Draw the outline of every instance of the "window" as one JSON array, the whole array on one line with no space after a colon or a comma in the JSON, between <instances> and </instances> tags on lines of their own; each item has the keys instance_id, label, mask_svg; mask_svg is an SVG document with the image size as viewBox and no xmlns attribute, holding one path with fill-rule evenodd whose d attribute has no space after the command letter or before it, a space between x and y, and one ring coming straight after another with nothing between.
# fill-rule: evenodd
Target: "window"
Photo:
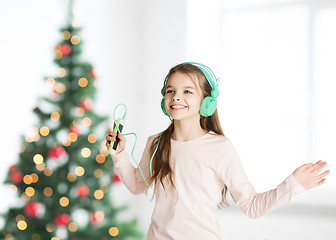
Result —
<instances>
[{"instance_id":1,"label":"window","mask_svg":"<svg viewBox=\"0 0 336 240\"><path fill-rule=\"evenodd\" d=\"M220 74L221 80L220 85L219 110L224 131L233 142L237 149L249 178L260 192L275 187L284 176L305 162L313 162L320 159L328 161L328 169L336 169L336 93L336 2L330 1L312 0L308 1L272 0L222 0L221 24L220 57L221 61ZM323 196L327 191L328 196L321 197L321 203L331 203L331 193L335 199L336 178L330 174L326 185L315 191L314 197L316 203L316 191L320 191Z\"/></svg>"},{"instance_id":2,"label":"window","mask_svg":"<svg viewBox=\"0 0 336 240\"><path fill-rule=\"evenodd\" d=\"M219 86L220 93L218 107L224 131L236 147L241 158L247 175L258 191L264 191L275 187L288 175L303 163L316 161L320 159L328 161L328 169L336 169L336 110L336 42L336 2L331 0L224 0L190 1L188 8L187 59L207 63L221 79ZM327 183L311 193L313 203L332 203L336 198L336 178L330 173ZM305 202L309 201L309 193L302 198Z\"/></svg>"}]
</instances>

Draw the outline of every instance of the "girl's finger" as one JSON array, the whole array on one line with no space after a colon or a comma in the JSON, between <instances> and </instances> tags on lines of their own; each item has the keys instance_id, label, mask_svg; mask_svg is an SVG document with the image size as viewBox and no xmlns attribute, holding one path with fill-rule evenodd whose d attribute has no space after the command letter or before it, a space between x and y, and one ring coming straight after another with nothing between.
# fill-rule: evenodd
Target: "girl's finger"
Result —
<instances>
[{"instance_id":1,"label":"girl's finger","mask_svg":"<svg viewBox=\"0 0 336 240\"><path fill-rule=\"evenodd\" d=\"M319 161L318 161L310 166L309 169L312 173L322 162L320 159Z\"/></svg>"},{"instance_id":2,"label":"girl's finger","mask_svg":"<svg viewBox=\"0 0 336 240\"><path fill-rule=\"evenodd\" d=\"M320 165L317 166L312 172L316 174L320 172L327 164L328 163L324 162L321 161Z\"/></svg>"},{"instance_id":3,"label":"girl's finger","mask_svg":"<svg viewBox=\"0 0 336 240\"><path fill-rule=\"evenodd\" d=\"M117 134L113 131L108 131L108 135L115 137Z\"/></svg>"},{"instance_id":4,"label":"girl's finger","mask_svg":"<svg viewBox=\"0 0 336 240\"><path fill-rule=\"evenodd\" d=\"M115 138L110 136L107 136L106 139L108 141L115 142Z\"/></svg>"},{"instance_id":5,"label":"girl's finger","mask_svg":"<svg viewBox=\"0 0 336 240\"><path fill-rule=\"evenodd\" d=\"M326 182L326 179L324 177L322 180L316 183L316 186L318 186Z\"/></svg>"},{"instance_id":6,"label":"girl's finger","mask_svg":"<svg viewBox=\"0 0 336 240\"><path fill-rule=\"evenodd\" d=\"M317 181L323 178L330 173L330 170L328 170L316 176L315 177L316 181Z\"/></svg>"}]
</instances>

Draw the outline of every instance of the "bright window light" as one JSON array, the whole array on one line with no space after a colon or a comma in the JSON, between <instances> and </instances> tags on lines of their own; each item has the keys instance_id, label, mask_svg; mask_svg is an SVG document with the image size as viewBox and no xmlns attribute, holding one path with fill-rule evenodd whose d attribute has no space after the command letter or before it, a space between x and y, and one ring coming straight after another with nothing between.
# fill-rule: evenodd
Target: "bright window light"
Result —
<instances>
[{"instance_id":1,"label":"bright window light","mask_svg":"<svg viewBox=\"0 0 336 240\"><path fill-rule=\"evenodd\" d=\"M317 15L315 25L316 32L314 40L315 44L314 59L315 73L314 80L314 109L313 122L314 126L313 143L313 158L328 161L329 166L327 167L332 170L336 168L336 136L336 65L336 30L334 26L336 21L336 8L321 10ZM334 174L329 174L328 179L329 185L336 186L336 178Z\"/></svg>"},{"instance_id":2,"label":"bright window light","mask_svg":"<svg viewBox=\"0 0 336 240\"><path fill-rule=\"evenodd\" d=\"M222 72L220 87L220 103L219 110L224 130L237 148L245 169L251 180L258 190L267 190L274 187L297 167L310 160L307 149L309 142L307 117L309 112L308 53L308 10L303 4L294 6L283 6L275 8L264 8L238 12L226 13L223 19L222 38ZM264 177L259 177L261 172ZM266 177L270 181L264 181Z\"/></svg>"}]
</instances>

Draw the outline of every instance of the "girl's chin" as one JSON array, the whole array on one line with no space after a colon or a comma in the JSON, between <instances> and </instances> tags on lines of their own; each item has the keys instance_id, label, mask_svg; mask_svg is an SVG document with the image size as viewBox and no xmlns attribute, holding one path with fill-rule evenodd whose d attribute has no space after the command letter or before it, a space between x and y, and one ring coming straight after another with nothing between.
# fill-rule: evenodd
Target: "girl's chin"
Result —
<instances>
[{"instance_id":1,"label":"girl's chin","mask_svg":"<svg viewBox=\"0 0 336 240\"><path fill-rule=\"evenodd\" d=\"M188 121L195 120L199 121L200 117L200 115L199 114L191 115L174 114L173 114L170 114L170 117L175 121Z\"/></svg>"}]
</instances>

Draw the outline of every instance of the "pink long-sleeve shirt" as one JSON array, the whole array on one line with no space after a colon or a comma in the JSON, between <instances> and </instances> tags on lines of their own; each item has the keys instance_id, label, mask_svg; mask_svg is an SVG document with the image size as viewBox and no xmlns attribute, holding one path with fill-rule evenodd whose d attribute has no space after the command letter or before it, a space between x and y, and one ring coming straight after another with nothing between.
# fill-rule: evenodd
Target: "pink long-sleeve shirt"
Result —
<instances>
[{"instance_id":1,"label":"pink long-sleeve shirt","mask_svg":"<svg viewBox=\"0 0 336 240\"><path fill-rule=\"evenodd\" d=\"M261 193L257 193L245 174L239 158L230 140L227 137L209 133L195 140L183 142L171 139L171 167L174 174L173 179L178 195L167 183L164 189L159 181L156 187L155 196L155 205L147 235L147 240L157 239L162 240L172 239L176 240L183 239L204 240L221 239L221 234L215 211L222 199L221 193L224 185L228 187L234 201L245 214L252 218L260 216L279 207L287 202L295 195L305 190L298 182L293 174L286 178L277 188ZM130 164L128 155L125 150L113 157L115 169L128 189L134 194L139 194L147 191L147 186L142 177L139 168L135 168ZM146 179L150 177L150 147L155 135L149 137L140 162L140 166Z\"/></svg>"}]
</instances>

